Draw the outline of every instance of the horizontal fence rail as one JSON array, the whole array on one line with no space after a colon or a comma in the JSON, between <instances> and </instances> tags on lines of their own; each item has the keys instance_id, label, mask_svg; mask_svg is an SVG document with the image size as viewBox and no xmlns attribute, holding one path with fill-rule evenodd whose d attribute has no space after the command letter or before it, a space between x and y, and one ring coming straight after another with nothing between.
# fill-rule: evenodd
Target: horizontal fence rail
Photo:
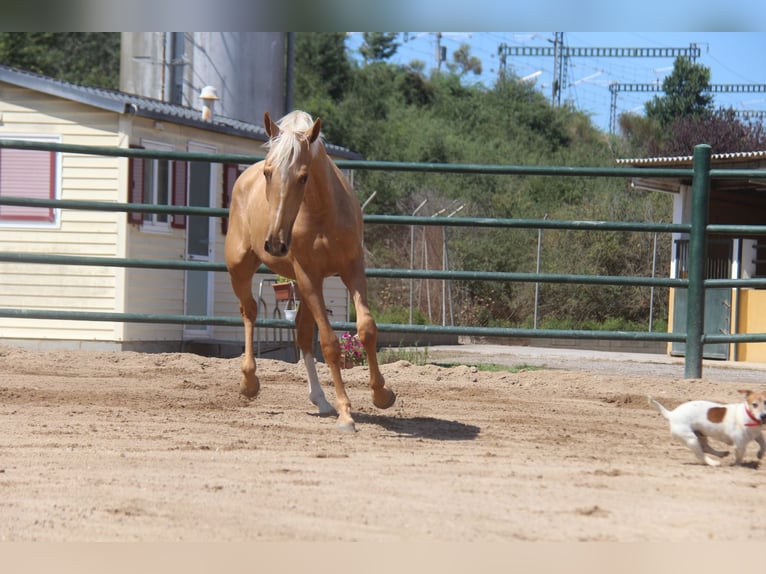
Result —
<instances>
[{"instance_id":1,"label":"horizontal fence rail","mask_svg":"<svg viewBox=\"0 0 766 574\"><path fill-rule=\"evenodd\" d=\"M694 170L687 168L620 168L507 165L465 164L427 163L360 160L344 160L338 159L333 162L340 168L359 170L375 170L432 173L502 175L540 175L553 176L557 175L599 177L691 177ZM6 139L0 139L0 148L10 148L117 157L140 157L158 159L176 159L190 161L201 161L215 163L228 163L251 164L264 159L263 156L238 154L213 154L197 152L167 151L133 148L108 147Z\"/></svg>"},{"instance_id":2,"label":"horizontal fence rail","mask_svg":"<svg viewBox=\"0 0 766 574\"><path fill-rule=\"evenodd\" d=\"M688 280L684 279L619 276L578 275L506 272L423 270L397 268L366 268L366 276L376 278L404 278L415 279L496 281L613 285L674 287L681 288L688 286ZM227 270L224 263L181 260L170 260L43 254L23 252L0 252L0 262L5 262L135 268L144 268L213 271L220 272ZM261 265L255 273L268 274L273 273L268 267ZM748 284L749 280L720 280Z\"/></svg>"},{"instance_id":3,"label":"horizontal fence rail","mask_svg":"<svg viewBox=\"0 0 766 574\"><path fill-rule=\"evenodd\" d=\"M378 323L378 330L382 332L408 333L428 335L432 333L462 335L476 335L478 330L482 336L548 338L552 337L569 339L612 340L629 340L674 341L681 342L685 341L685 335L681 333L650 333L627 331L551 330L492 327L449 326L435 325L414 325ZM79 320L170 324L205 324L227 326L242 326L241 317L218 317L194 315L120 313L30 309L0 309L0 317L36 319ZM268 327L294 328L294 323L285 319L258 319L255 326ZM356 323L335 321L331 323L334 329L352 331L356 329Z\"/></svg>"},{"instance_id":4,"label":"horizontal fence rail","mask_svg":"<svg viewBox=\"0 0 766 574\"><path fill-rule=\"evenodd\" d=\"M488 228L563 229L589 231L651 232L688 234L690 238L689 279L668 278L473 271L450 271L368 268L367 277L415 279L496 281L687 288L689 303L686 333L569 330L425 325L379 324L379 331L418 334L438 333L459 335L604 340L637 340L686 343L685 375L689 378L701 378L702 346L707 343L766 342L766 333L728 334L706 334L702 332L704 312L704 291L706 287L766 287L766 279L704 279L704 246L707 234L728 235L766 235L766 226L738 225L708 225L704 209L708 200L710 180L716 177L765 179L766 170L710 169L710 146L696 147L692 168L613 168L423 163L346 160L335 160L338 166L346 169L459 174L604 177L659 177L692 179L694 204L691 224L681 224L596 221L566 221L542 219L504 219L465 217L438 218L418 216L364 215L365 224ZM0 147L119 157L139 157L220 163L252 164L263 157L238 154L219 154L75 145L0 139ZM140 259L63 254L0 252L0 262L193 270L225 272L224 263L178 260ZM118 313L36 309L0 309L0 317L174 324L241 325L241 318L191 315ZM229 211L223 208L176 206L73 200L34 199L0 196L0 205L103 211L191 215L225 218ZM287 320L258 318L257 327L292 327L293 323ZM347 322L332 322L333 329L354 331L356 324ZM258 273L272 273L264 266L260 266Z\"/></svg>"}]
</instances>

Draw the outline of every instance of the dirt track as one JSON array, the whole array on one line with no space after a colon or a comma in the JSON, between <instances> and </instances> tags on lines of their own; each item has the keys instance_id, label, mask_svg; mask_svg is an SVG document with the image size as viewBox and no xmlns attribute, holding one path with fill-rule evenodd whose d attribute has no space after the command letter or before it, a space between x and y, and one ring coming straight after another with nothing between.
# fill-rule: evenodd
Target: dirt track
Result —
<instances>
[{"instance_id":1,"label":"dirt track","mask_svg":"<svg viewBox=\"0 0 766 574\"><path fill-rule=\"evenodd\" d=\"M334 420L313 416L301 365L264 360L257 363L263 391L254 402L238 394L239 360L212 359L193 355L56 351L43 353L0 347L0 540L28 541L319 540L520 540L581 541L766 540L760 500L766 487L766 469L754 465L756 445L749 445L745 467L708 468L697 463L688 449L672 441L665 421L645 402L649 393L671 406L693 397L734 402L743 376L731 369L724 379L693 381L653 374L632 375L549 369L514 374L479 372L469 367L414 366L401 361L382 368L399 401L385 413L371 406L364 367L345 371L358 431L352 436L335 431ZM319 364L322 381L330 380L325 366Z\"/></svg>"}]
</instances>

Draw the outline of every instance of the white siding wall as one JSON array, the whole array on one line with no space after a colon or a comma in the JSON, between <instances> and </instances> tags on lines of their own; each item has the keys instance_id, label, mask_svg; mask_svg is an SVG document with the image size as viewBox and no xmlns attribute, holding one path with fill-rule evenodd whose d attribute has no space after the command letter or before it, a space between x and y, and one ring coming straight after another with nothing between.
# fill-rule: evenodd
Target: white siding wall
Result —
<instances>
[{"instance_id":1,"label":"white siding wall","mask_svg":"<svg viewBox=\"0 0 766 574\"><path fill-rule=\"evenodd\" d=\"M115 311L115 295L121 271L116 268L0 263L0 307L36 309L58 309L92 311ZM4 137L54 136L64 143L113 146L118 144L116 114L96 112L91 108L31 91L5 85L2 90L0 134ZM122 214L61 210L56 225L40 226L6 223L0 224L0 250L58 254L109 256L120 255L118 246ZM60 199L118 200L119 159L63 153L60 158ZM0 323L0 338L115 340L121 331L121 325L107 322L53 321L3 319Z\"/></svg>"},{"instance_id":2,"label":"white siding wall","mask_svg":"<svg viewBox=\"0 0 766 574\"><path fill-rule=\"evenodd\" d=\"M184 313L184 271L85 266L41 265L0 262L0 307L143 313ZM179 151L186 151L190 141L208 143L223 153L262 155L265 151L253 140L142 118L130 118L32 91L3 84L0 94L0 137L55 136L63 143L105 146L124 146L141 143L142 138L165 143ZM62 210L55 226L45 227L0 224L0 250L43 253L182 260L185 256L185 229L172 229L165 233L149 233L127 222L126 213ZM0 339L72 340L94 342L182 341L183 326L91 321L58 321L3 319L0 323ZM128 198L128 159L62 153L60 198L69 199L125 202ZM234 295L226 272L214 273L213 315L239 317L238 303ZM325 299L335 321L346 321L348 313L348 292L337 277L325 280ZM242 327L214 326L211 332L212 339L243 341ZM220 219L215 218L212 261L224 262L224 239ZM223 205L223 184L220 164L215 164L215 207ZM263 289L269 316L275 305L271 287ZM256 274L253 286L256 296L262 278L274 276Z\"/></svg>"}]
</instances>

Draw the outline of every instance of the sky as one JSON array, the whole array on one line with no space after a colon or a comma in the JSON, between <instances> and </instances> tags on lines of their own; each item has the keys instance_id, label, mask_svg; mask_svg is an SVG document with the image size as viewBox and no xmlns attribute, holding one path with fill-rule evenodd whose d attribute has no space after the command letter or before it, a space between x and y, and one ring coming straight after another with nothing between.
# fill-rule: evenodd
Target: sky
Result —
<instances>
[{"instance_id":1,"label":"sky","mask_svg":"<svg viewBox=\"0 0 766 574\"><path fill-rule=\"evenodd\" d=\"M711 84L766 84L766 32L564 32L564 43L569 47L652 48L688 48L694 42L702 53L696 62L711 69ZM612 95L609 89L609 83L659 83L672 72L673 58L619 58L571 57L568 62L565 90L561 93L561 101L570 100L577 109L589 114L597 127L604 131L609 130ZM552 46L553 32L482 32L443 32L440 45L446 47L448 60L452 60L452 54L463 42L471 45L471 53L482 61L483 75L466 77L467 82L480 82L491 88L499 69L498 46ZM413 60L422 60L430 71L436 64L436 32L409 32L405 42L403 33L398 39L401 44L391 63L407 64ZM531 80L542 93L550 98L553 75L553 57L521 56L507 59L506 68L521 78L534 75ZM741 110L766 111L766 91L760 93L714 93L714 104ZM660 93L632 92L618 92L616 100L617 115L629 111L644 114L644 103ZM350 33L346 44L352 56L359 57L358 48L362 41L362 33Z\"/></svg>"}]
</instances>

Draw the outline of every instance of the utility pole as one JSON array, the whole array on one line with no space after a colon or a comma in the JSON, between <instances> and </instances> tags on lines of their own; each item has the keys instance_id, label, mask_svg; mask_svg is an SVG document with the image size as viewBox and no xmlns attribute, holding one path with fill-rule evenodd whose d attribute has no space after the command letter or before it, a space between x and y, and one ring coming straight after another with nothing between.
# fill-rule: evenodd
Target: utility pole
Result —
<instances>
[{"instance_id":1,"label":"utility pole","mask_svg":"<svg viewBox=\"0 0 766 574\"><path fill-rule=\"evenodd\" d=\"M410 270L414 269L414 252L415 234L414 225L410 225ZM409 280L409 324L413 324L413 293L414 281L411 277ZM422 207L427 203L428 199L426 198L416 207L412 213L414 217Z\"/></svg>"},{"instance_id":2,"label":"utility pole","mask_svg":"<svg viewBox=\"0 0 766 574\"><path fill-rule=\"evenodd\" d=\"M437 71L441 73L441 66L442 62L446 60L446 47L441 46L442 32L436 32L436 50L435 54L436 60Z\"/></svg>"},{"instance_id":3,"label":"utility pole","mask_svg":"<svg viewBox=\"0 0 766 574\"><path fill-rule=\"evenodd\" d=\"M554 75L552 86L551 102L553 107L561 105L561 92L564 87L566 79L566 63L567 59L564 55L564 37L563 32L555 32L553 41Z\"/></svg>"}]
</instances>

